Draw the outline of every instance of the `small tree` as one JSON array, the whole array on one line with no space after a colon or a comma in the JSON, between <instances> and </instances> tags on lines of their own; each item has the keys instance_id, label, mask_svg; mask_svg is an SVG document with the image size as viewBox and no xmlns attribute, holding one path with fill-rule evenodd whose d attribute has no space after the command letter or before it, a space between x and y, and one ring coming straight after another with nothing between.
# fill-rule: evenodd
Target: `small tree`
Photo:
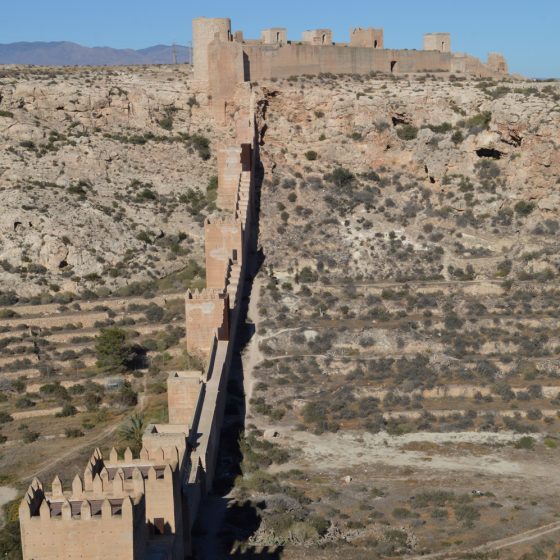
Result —
<instances>
[{"instance_id":1,"label":"small tree","mask_svg":"<svg viewBox=\"0 0 560 560\"><path fill-rule=\"evenodd\" d=\"M95 348L97 356L97 366L108 371L120 371L124 369L132 357L131 349L127 341L127 333L123 329L117 328L106 328L101 330L99 335L96 339L96 343Z\"/></svg>"},{"instance_id":2,"label":"small tree","mask_svg":"<svg viewBox=\"0 0 560 560\"><path fill-rule=\"evenodd\" d=\"M147 425L144 415L140 414L133 414L127 423L122 426L119 431L119 435L123 442L130 447L133 453L139 453L142 447L142 437Z\"/></svg>"}]
</instances>

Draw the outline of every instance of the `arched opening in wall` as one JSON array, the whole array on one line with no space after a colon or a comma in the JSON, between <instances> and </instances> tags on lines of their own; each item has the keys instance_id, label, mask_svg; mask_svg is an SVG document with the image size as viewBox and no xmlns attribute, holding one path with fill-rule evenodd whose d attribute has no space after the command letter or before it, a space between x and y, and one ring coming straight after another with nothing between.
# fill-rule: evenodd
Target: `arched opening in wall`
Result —
<instances>
[{"instance_id":1,"label":"arched opening in wall","mask_svg":"<svg viewBox=\"0 0 560 560\"><path fill-rule=\"evenodd\" d=\"M280 32L277 32L276 35L276 42L279 43L280 41Z\"/></svg>"},{"instance_id":2,"label":"arched opening in wall","mask_svg":"<svg viewBox=\"0 0 560 560\"><path fill-rule=\"evenodd\" d=\"M374 48L378 48L378 42L376 39L374 42Z\"/></svg>"},{"instance_id":3,"label":"arched opening in wall","mask_svg":"<svg viewBox=\"0 0 560 560\"><path fill-rule=\"evenodd\" d=\"M396 73L398 68L397 67L397 61L391 61L390 65L390 69L391 73Z\"/></svg>"},{"instance_id":4,"label":"arched opening in wall","mask_svg":"<svg viewBox=\"0 0 560 560\"><path fill-rule=\"evenodd\" d=\"M445 50L445 42L442 42L441 48L442 52L445 52L446 48Z\"/></svg>"},{"instance_id":5,"label":"arched opening in wall","mask_svg":"<svg viewBox=\"0 0 560 560\"><path fill-rule=\"evenodd\" d=\"M323 45L326 44L326 36L327 38L326 34L323 34L322 37L322 43Z\"/></svg>"}]
</instances>

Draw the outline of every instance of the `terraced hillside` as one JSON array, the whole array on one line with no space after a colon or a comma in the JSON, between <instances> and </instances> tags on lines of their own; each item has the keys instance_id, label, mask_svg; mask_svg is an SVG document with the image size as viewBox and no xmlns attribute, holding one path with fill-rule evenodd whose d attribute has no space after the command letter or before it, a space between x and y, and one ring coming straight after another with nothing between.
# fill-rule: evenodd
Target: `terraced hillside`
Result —
<instances>
[{"instance_id":1,"label":"terraced hillside","mask_svg":"<svg viewBox=\"0 0 560 560\"><path fill-rule=\"evenodd\" d=\"M218 135L208 111L206 95L194 92L189 66L136 68L42 68L4 67L0 73L0 192L3 208L0 225L0 483L23 488L34 474L47 478L55 471L72 478L96 444L105 448L135 444L124 439L119 428L134 414L143 415L143 421L166 419L165 382L169 369L200 367L184 350L184 294L187 289L205 286L203 259L203 222L208 213L216 214L215 141ZM113 342L123 336L122 347L113 350L127 354L120 364L100 363L99 341L107 330Z\"/></svg>"},{"instance_id":2,"label":"terraced hillside","mask_svg":"<svg viewBox=\"0 0 560 560\"><path fill-rule=\"evenodd\" d=\"M560 333L558 329L558 256L560 156L557 132L560 126L560 90L556 83L485 82L453 77L417 76L398 79L320 76L260 84L267 96L267 127L262 154L267 175L262 194L260 238L265 261L257 282L261 289L249 311L258 331L246 353L244 367L250 390L248 443L256 452L244 456L244 476L237 485L238 498L260 500L261 526L249 542L259 545L283 544L285 558L309 557L374 558L443 552L461 558L475 547L555 522L558 514L555 496L560 486L553 464L558 460L560 416ZM543 545L538 532L498 558L552 558L557 552L558 533Z\"/></svg>"}]
</instances>

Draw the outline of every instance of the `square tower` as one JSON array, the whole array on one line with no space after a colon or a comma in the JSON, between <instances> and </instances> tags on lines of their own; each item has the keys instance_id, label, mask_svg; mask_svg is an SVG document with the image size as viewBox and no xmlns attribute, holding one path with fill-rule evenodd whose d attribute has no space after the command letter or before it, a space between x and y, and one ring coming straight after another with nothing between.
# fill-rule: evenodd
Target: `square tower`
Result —
<instances>
[{"instance_id":1,"label":"square tower","mask_svg":"<svg viewBox=\"0 0 560 560\"><path fill-rule=\"evenodd\" d=\"M207 359L215 336L220 340L229 341L229 295L222 290L210 289L205 289L201 291L195 290L194 292L188 291L186 297L186 329L187 351L191 354Z\"/></svg>"},{"instance_id":2,"label":"square tower","mask_svg":"<svg viewBox=\"0 0 560 560\"><path fill-rule=\"evenodd\" d=\"M352 28L350 32L350 47L359 47L379 49L384 49L384 29L366 28Z\"/></svg>"},{"instance_id":3,"label":"square tower","mask_svg":"<svg viewBox=\"0 0 560 560\"><path fill-rule=\"evenodd\" d=\"M242 262L243 238L243 232L241 221L232 217L212 219L207 219L205 223L205 244L206 266L206 282L207 288L221 289L225 288L226 282L226 276L230 260L237 262Z\"/></svg>"},{"instance_id":4,"label":"square tower","mask_svg":"<svg viewBox=\"0 0 560 560\"><path fill-rule=\"evenodd\" d=\"M499 53L488 53L488 60L487 64L489 68L493 71L497 73L504 74L508 74L508 65L507 61L503 55Z\"/></svg>"},{"instance_id":5,"label":"square tower","mask_svg":"<svg viewBox=\"0 0 560 560\"><path fill-rule=\"evenodd\" d=\"M191 426L199 398L201 387L201 372L189 371L187 372L175 372L170 375L167 381L168 402L169 424L174 425Z\"/></svg>"},{"instance_id":6,"label":"square tower","mask_svg":"<svg viewBox=\"0 0 560 560\"><path fill-rule=\"evenodd\" d=\"M428 51L438 51L444 53L451 53L451 37L450 33L430 33L424 35L424 45L423 50Z\"/></svg>"},{"instance_id":7,"label":"square tower","mask_svg":"<svg viewBox=\"0 0 560 560\"><path fill-rule=\"evenodd\" d=\"M287 28L269 28L271 29L266 29L261 32L261 40L262 44L279 45L287 44Z\"/></svg>"},{"instance_id":8,"label":"square tower","mask_svg":"<svg viewBox=\"0 0 560 560\"><path fill-rule=\"evenodd\" d=\"M317 45L332 45L333 40L332 37L332 30L328 29L318 29L314 30L308 30L303 32L302 37L302 42L306 44Z\"/></svg>"}]
</instances>

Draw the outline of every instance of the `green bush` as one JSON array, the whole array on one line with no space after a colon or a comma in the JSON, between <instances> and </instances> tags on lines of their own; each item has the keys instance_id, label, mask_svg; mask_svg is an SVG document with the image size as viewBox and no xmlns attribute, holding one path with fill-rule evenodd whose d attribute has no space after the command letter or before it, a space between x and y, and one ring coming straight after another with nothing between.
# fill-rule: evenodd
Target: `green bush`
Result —
<instances>
[{"instance_id":1,"label":"green bush","mask_svg":"<svg viewBox=\"0 0 560 560\"><path fill-rule=\"evenodd\" d=\"M84 432L78 428L66 428L65 430L65 434L67 438L75 438L82 437L84 436Z\"/></svg>"},{"instance_id":2,"label":"green bush","mask_svg":"<svg viewBox=\"0 0 560 560\"><path fill-rule=\"evenodd\" d=\"M77 411L76 407L70 404L65 404L60 412L55 415L57 417L70 417L76 415L78 411Z\"/></svg>"},{"instance_id":3,"label":"green bush","mask_svg":"<svg viewBox=\"0 0 560 560\"><path fill-rule=\"evenodd\" d=\"M418 134L418 128L412 125L403 125L397 128L397 136L401 139L406 141L410 141L416 139Z\"/></svg>"},{"instance_id":4,"label":"green bush","mask_svg":"<svg viewBox=\"0 0 560 560\"><path fill-rule=\"evenodd\" d=\"M171 114L167 114L167 115L158 121L159 126L164 129L170 132L173 128L173 118Z\"/></svg>"},{"instance_id":5,"label":"green bush","mask_svg":"<svg viewBox=\"0 0 560 560\"><path fill-rule=\"evenodd\" d=\"M309 267L304 267L297 276L296 280L300 283L313 283L317 281L318 277L317 273Z\"/></svg>"},{"instance_id":6,"label":"green bush","mask_svg":"<svg viewBox=\"0 0 560 560\"><path fill-rule=\"evenodd\" d=\"M464 138L464 137L461 131L456 131L451 137L452 142L456 145L457 145L463 142Z\"/></svg>"},{"instance_id":7,"label":"green bush","mask_svg":"<svg viewBox=\"0 0 560 560\"><path fill-rule=\"evenodd\" d=\"M313 161L317 160L318 156L317 152L312 150L310 150L305 153L306 160Z\"/></svg>"},{"instance_id":8,"label":"green bush","mask_svg":"<svg viewBox=\"0 0 560 560\"><path fill-rule=\"evenodd\" d=\"M8 422L12 422L13 420L12 416L6 412L5 411L1 411L0 414L0 424L3 424Z\"/></svg>"},{"instance_id":9,"label":"green bush","mask_svg":"<svg viewBox=\"0 0 560 560\"><path fill-rule=\"evenodd\" d=\"M40 436L39 432L33 431L28 429L30 428L27 428L23 430L22 434L22 438L23 442L27 444L35 442Z\"/></svg>"},{"instance_id":10,"label":"green bush","mask_svg":"<svg viewBox=\"0 0 560 560\"><path fill-rule=\"evenodd\" d=\"M210 143L209 139L199 134L196 134L190 137L190 142L193 147L198 153L202 160L206 160L210 159L211 155L210 147Z\"/></svg>"},{"instance_id":11,"label":"green bush","mask_svg":"<svg viewBox=\"0 0 560 560\"><path fill-rule=\"evenodd\" d=\"M332 173L328 178L330 180L337 186L341 188L349 186L353 182L355 178L353 173L347 169L340 167L334 169Z\"/></svg>"},{"instance_id":12,"label":"green bush","mask_svg":"<svg viewBox=\"0 0 560 560\"><path fill-rule=\"evenodd\" d=\"M518 201L515 206L514 209L517 214L521 216L527 216L532 213L535 208L535 204L526 202L524 201Z\"/></svg>"},{"instance_id":13,"label":"green bush","mask_svg":"<svg viewBox=\"0 0 560 560\"><path fill-rule=\"evenodd\" d=\"M483 129L487 129L491 121L492 117L492 113L488 111L484 112L476 115L468 119L462 123L466 128L470 129L474 129L478 128Z\"/></svg>"},{"instance_id":14,"label":"green bush","mask_svg":"<svg viewBox=\"0 0 560 560\"><path fill-rule=\"evenodd\" d=\"M445 122L440 125L428 125L427 128L428 128L435 133L442 134L446 133L451 131L453 127L450 123L446 122Z\"/></svg>"},{"instance_id":15,"label":"green bush","mask_svg":"<svg viewBox=\"0 0 560 560\"><path fill-rule=\"evenodd\" d=\"M108 371L120 371L124 369L132 356L130 345L128 343L127 332L119 328L102 328L99 335L96 338L95 348L97 357L97 366Z\"/></svg>"},{"instance_id":16,"label":"green bush","mask_svg":"<svg viewBox=\"0 0 560 560\"><path fill-rule=\"evenodd\" d=\"M36 149L36 146L34 142L29 140L23 140L25 141L21 141L19 145L25 149L34 150Z\"/></svg>"},{"instance_id":17,"label":"green bush","mask_svg":"<svg viewBox=\"0 0 560 560\"><path fill-rule=\"evenodd\" d=\"M454 507L455 518L462 523L464 527L469 528L474 527L476 521L480 520L480 514L478 510L473 506L468 504L460 503Z\"/></svg>"},{"instance_id":18,"label":"green bush","mask_svg":"<svg viewBox=\"0 0 560 560\"><path fill-rule=\"evenodd\" d=\"M534 450L535 440L533 437L529 436L525 436L521 438L515 443L515 448L517 449L528 450Z\"/></svg>"}]
</instances>

